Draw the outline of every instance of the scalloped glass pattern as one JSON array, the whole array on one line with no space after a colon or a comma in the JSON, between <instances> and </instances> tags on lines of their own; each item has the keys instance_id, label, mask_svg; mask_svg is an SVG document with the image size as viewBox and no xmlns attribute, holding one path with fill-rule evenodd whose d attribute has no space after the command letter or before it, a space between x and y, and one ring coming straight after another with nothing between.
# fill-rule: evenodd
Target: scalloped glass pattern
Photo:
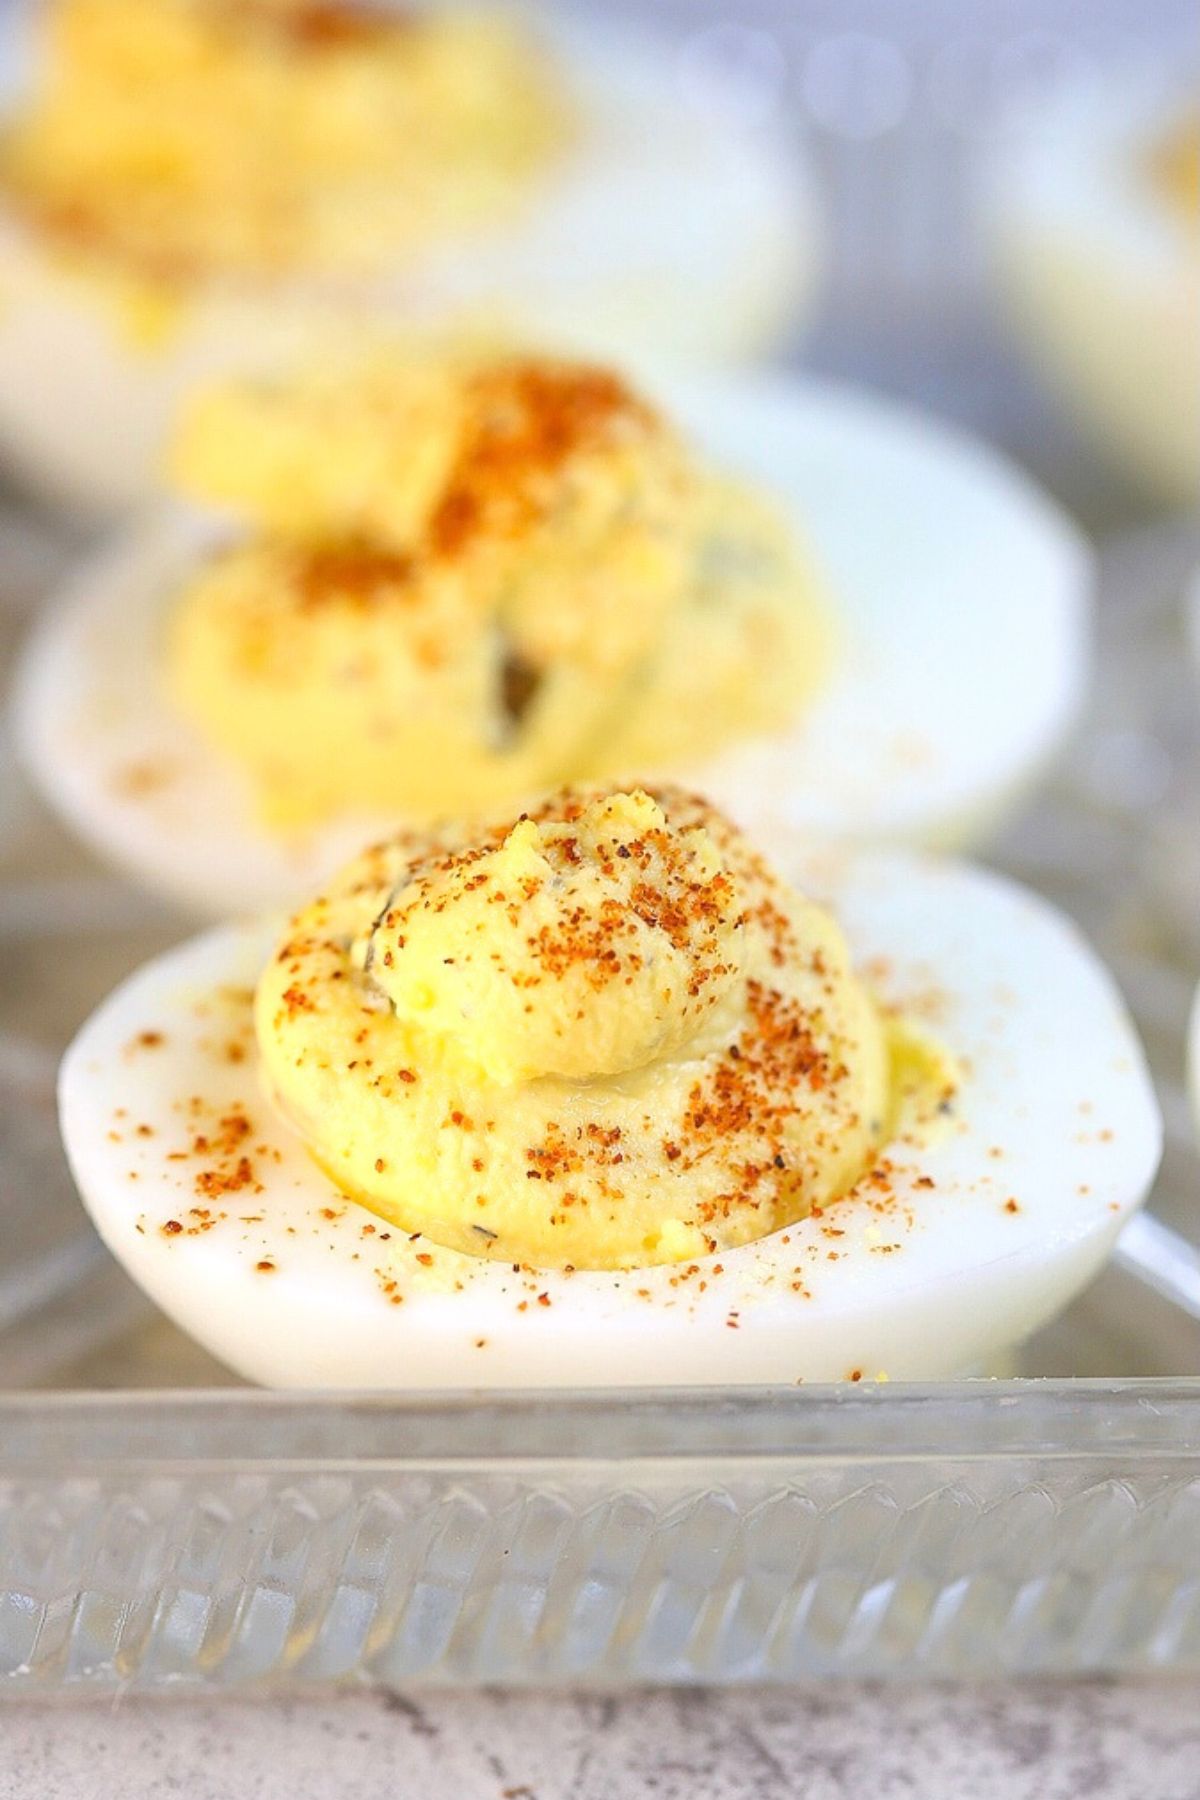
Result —
<instances>
[{"instance_id":1,"label":"scalloped glass pattern","mask_svg":"<svg viewBox=\"0 0 1200 1800\"><path fill-rule=\"evenodd\" d=\"M11 1690L324 1683L349 1677L390 1683L774 1681L804 1676L983 1675L1200 1664L1200 1453L1195 1385L1054 1383L810 1393L533 1399L385 1401L239 1395L9 1401L0 1411L5 1473L0 1489L0 1680Z\"/></svg>"}]
</instances>

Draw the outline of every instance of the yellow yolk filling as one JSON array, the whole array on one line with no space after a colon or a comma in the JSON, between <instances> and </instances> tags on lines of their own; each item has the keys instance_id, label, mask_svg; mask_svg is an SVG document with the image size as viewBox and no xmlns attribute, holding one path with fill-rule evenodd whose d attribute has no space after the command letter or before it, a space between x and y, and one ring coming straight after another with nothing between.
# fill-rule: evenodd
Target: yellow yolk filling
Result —
<instances>
[{"instance_id":1,"label":"yellow yolk filling","mask_svg":"<svg viewBox=\"0 0 1200 1800\"><path fill-rule=\"evenodd\" d=\"M930 1048L895 1052L896 1037L855 975L837 922L782 881L730 823L703 802L673 790L566 790L515 822L402 835L362 855L322 897L296 915L257 988L256 1025L264 1076L278 1104L337 1186L394 1224L457 1251L540 1267L623 1268L698 1258L763 1236L839 1199L864 1173L903 1119L930 1116L950 1083L945 1062Z\"/></svg>"},{"instance_id":2,"label":"yellow yolk filling","mask_svg":"<svg viewBox=\"0 0 1200 1800\"><path fill-rule=\"evenodd\" d=\"M47 15L41 89L7 136L0 159L0 179L17 205L64 248L116 262L138 276L174 284L217 272L260 274L304 269L371 270L432 239L506 215L566 138L565 110L551 77L521 31L500 17L440 7L412 13L344 0L55 0Z\"/></svg>"},{"instance_id":3,"label":"yellow yolk filling","mask_svg":"<svg viewBox=\"0 0 1200 1800\"><path fill-rule=\"evenodd\" d=\"M489 808L570 780L682 765L741 735L785 727L823 676L829 638L814 579L785 521L765 502L701 467L659 414L605 368L509 353L452 352L422 359L381 350L344 368L322 368L285 386L224 389L201 400L185 422L173 461L177 481L191 494L238 511L251 527L246 539L205 565L178 599L168 643L169 683L179 707L253 778L267 823L296 829L347 809L397 813L419 820Z\"/></svg>"}]
</instances>

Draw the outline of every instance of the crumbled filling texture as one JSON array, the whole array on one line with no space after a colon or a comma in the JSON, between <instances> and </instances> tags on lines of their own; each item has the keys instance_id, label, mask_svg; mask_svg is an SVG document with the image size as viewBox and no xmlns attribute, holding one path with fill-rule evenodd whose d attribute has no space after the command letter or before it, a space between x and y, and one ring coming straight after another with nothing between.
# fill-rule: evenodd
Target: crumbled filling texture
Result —
<instances>
[{"instance_id":1,"label":"crumbled filling texture","mask_svg":"<svg viewBox=\"0 0 1200 1800\"><path fill-rule=\"evenodd\" d=\"M835 1201L863 1176L894 1127L899 1075L888 1028L853 970L835 920L789 887L719 813L678 789L567 789L531 811L482 826L402 834L362 855L325 894L293 918L257 989L256 1028L266 1082L281 1110L340 1188L398 1226L452 1248L533 1267L620 1268L693 1259L757 1238Z\"/></svg>"},{"instance_id":2,"label":"crumbled filling texture","mask_svg":"<svg viewBox=\"0 0 1200 1800\"><path fill-rule=\"evenodd\" d=\"M11 198L35 225L64 248L171 287L213 274L259 275L296 269L370 270L434 238L507 215L570 134L555 80L521 30L501 16L441 6L416 11L353 0L48 0L37 90L3 143L0 174Z\"/></svg>"},{"instance_id":3,"label":"crumbled filling texture","mask_svg":"<svg viewBox=\"0 0 1200 1800\"><path fill-rule=\"evenodd\" d=\"M178 599L169 644L169 676L179 706L254 779L267 820L286 830L355 808L423 819L496 807L563 782L683 765L740 736L785 726L822 676L827 646L823 612L794 533L771 505L703 467L658 410L610 368L512 350L461 344L423 350L385 346L275 385L236 385L199 398L183 426L174 456L174 477L187 494L231 510L244 535L201 569Z\"/></svg>"}]
</instances>

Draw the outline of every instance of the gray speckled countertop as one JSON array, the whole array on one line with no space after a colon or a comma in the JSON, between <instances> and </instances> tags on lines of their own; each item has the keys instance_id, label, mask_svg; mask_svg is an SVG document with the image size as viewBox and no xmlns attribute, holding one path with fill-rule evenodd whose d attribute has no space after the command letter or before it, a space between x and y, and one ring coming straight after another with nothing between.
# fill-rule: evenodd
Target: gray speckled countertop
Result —
<instances>
[{"instance_id":1,"label":"gray speckled countertop","mask_svg":"<svg viewBox=\"0 0 1200 1800\"><path fill-rule=\"evenodd\" d=\"M983 1688L975 1690L830 1687L729 1692L662 1691L616 1697L557 1694L350 1694L314 1702L127 1702L84 1707L0 1707L0 1800L141 1800L181 1792L191 1800L408 1800L732 1800L1067 1800L1200 1800L1200 1681Z\"/></svg>"}]
</instances>

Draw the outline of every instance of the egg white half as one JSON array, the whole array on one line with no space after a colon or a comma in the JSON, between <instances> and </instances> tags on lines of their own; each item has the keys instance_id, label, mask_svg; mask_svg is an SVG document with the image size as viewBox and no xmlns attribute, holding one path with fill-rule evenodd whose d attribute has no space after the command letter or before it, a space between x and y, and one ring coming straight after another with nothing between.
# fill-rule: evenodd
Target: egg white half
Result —
<instances>
[{"instance_id":1,"label":"egg white half","mask_svg":"<svg viewBox=\"0 0 1200 1800\"><path fill-rule=\"evenodd\" d=\"M958 844L986 832L1034 779L1072 721L1087 681L1092 560L1078 533L1036 488L995 454L915 415L833 387L728 377L649 383L715 462L775 489L810 545L828 591L838 642L829 681L790 733L746 743L682 774L769 846L780 828L799 826L826 835ZM359 816L286 843L261 828L248 779L176 714L162 693L163 625L181 578L219 531L211 522L166 514L144 525L83 571L36 631L16 686L17 727L26 762L46 794L85 839L152 886L201 911L221 915L282 905L304 893L389 822Z\"/></svg>"},{"instance_id":2,"label":"egg white half","mask_svg":"<svg viewBox=\"0 0 1200 1800\"><path fill-rule=\"evenodd\" d=\"M984 211L1000 287L1015 328L1046 376L1109 452L1125 460L1151 488L1173 502L1193 505L1200 490L1200 242L1195 221L1158 191L1146 163L1180 111L1178 95L1164 94L1163 81L1134 75L1069 84L1009 128L991 160Z\"/></svg>"},{"instance_id":3,"label":"egg white half","mask_svg":"<svg viewBox=\"0 0 1200 1800\"><path fill-rule=\"evenodd\" d=\"M966 1070L951 1119L926 1147L893 1146L885 1184L866 1183L822 1216L697 1264L686 1279L671 1265L629 1272L529 1273L413 1240L341 1196L261 1096L246 1005L229 994L252 985L273 938L265 927L220 927L145 968L114 993L79 1034L61 1068L61 1121L72 1170L99 1232L127 1270L178 1324L239 1373L268 1384L399 1388L757 1383L952 1376L1026 1337L1093 1276L1152 1180L1160 1152L1160 1119L1137 1040L1112 982L1072 927L1037 898L977 869L898 854L775 845L782 872L834 906L878 992L925 1019ZM246 1114L251 1180L224 1198L196 1196L206 1163L189 1146L229 1111Z\"/></svg>"},{"instance_id":4,"label":"egg white half","mask_svg":"<svg viewBox=\"0 0 1200 1800\"><path fill-rule=\"evenodd\" d=\"M739 121L734 100L690 98L678 65L658 42L598 23L544 18L536 27L561 68L582 120L578 145L530 196L528 210L513 221L421 256L373 282L302 279L265 286L218 284L192 295L155 346L139 346L119 310L56 261L15 218L0 211L0 445L28 482L57 499L94 513L125 509L155 489L163 441L183 392L217 374L283 367L339 328L356 333L404 323L488 322L609 354L647 351L718 362L762 356L799 328L807 311L817 269L819 230L811 180L798 149L777 133Z\"/></svg>"}]
</instances>

